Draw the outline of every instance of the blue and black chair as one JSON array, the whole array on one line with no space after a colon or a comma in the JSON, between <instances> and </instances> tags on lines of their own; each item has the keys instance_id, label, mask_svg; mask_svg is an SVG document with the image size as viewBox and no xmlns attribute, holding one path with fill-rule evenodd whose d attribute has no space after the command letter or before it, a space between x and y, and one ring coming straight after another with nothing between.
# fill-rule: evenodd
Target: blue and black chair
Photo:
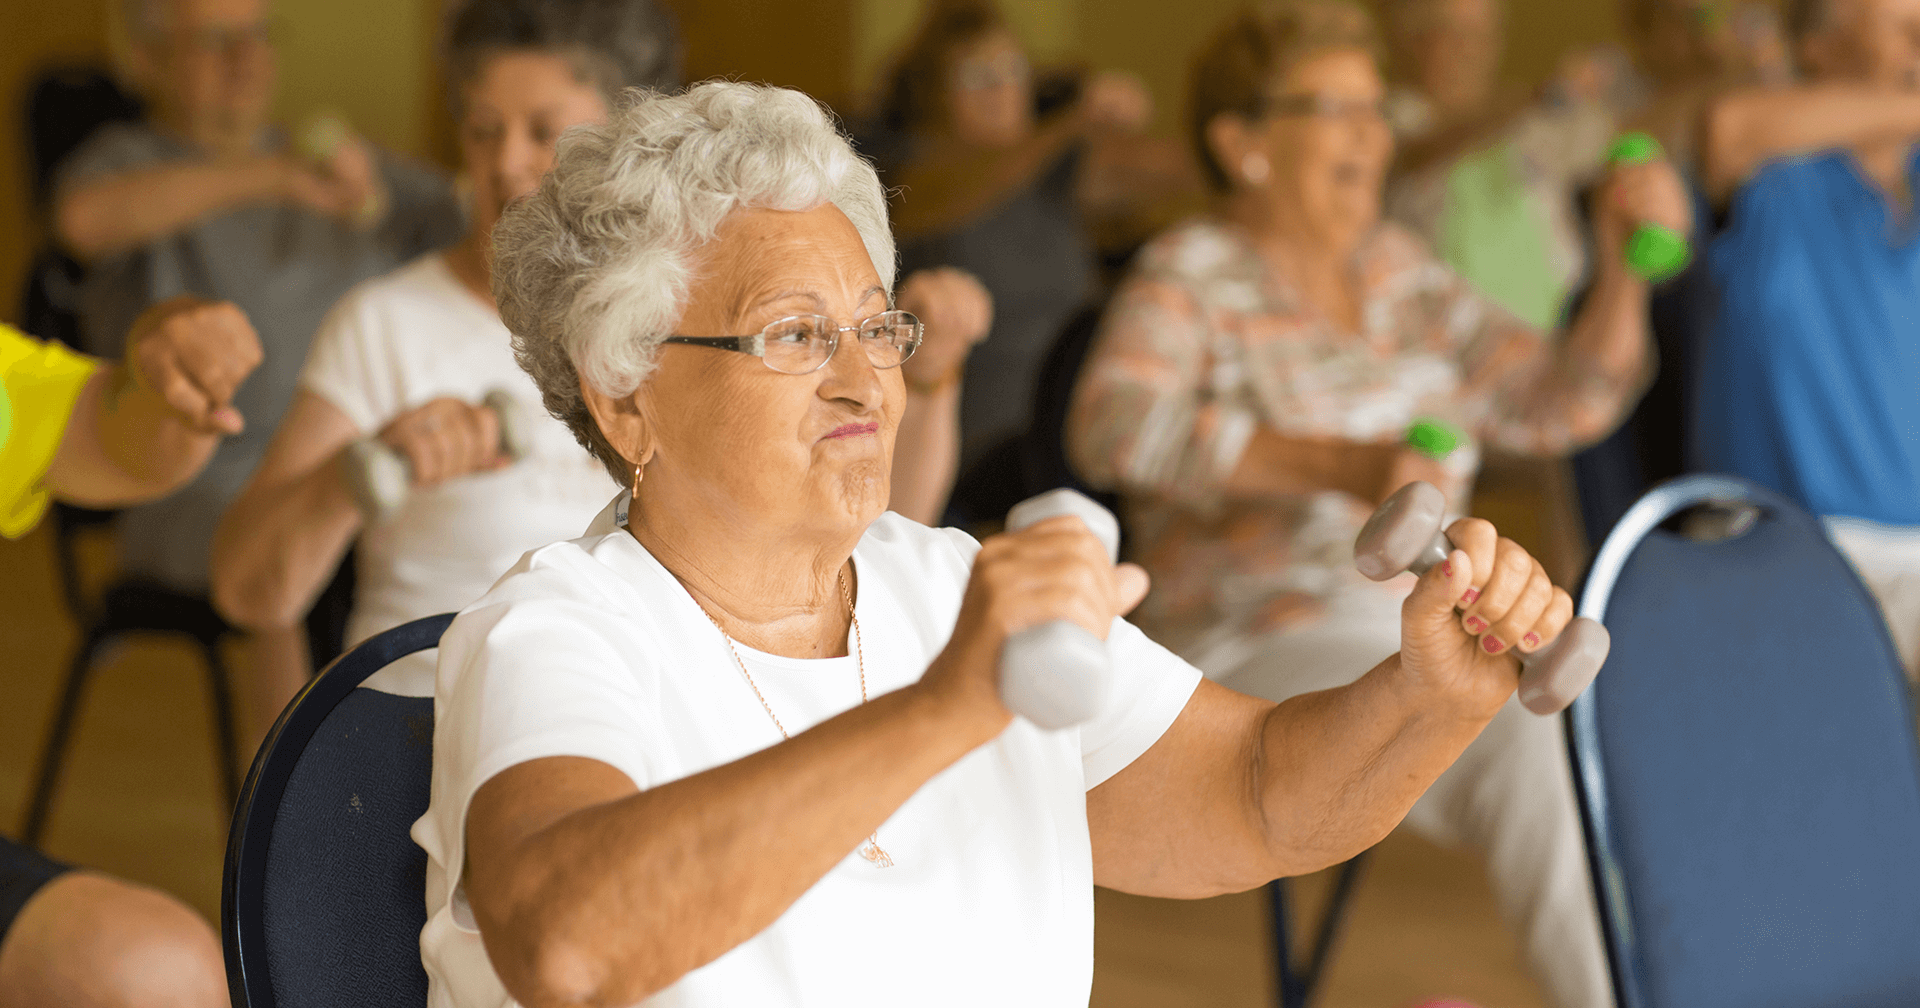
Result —
<instances>
[{"instance_id":1,"label":"blue and black chair","mask_svg":"<svg viewBox=\"0 0 1920 1008\"><path fill-rule=\"evenodd\" d=\"M1693 475L1657 487L1626 513L1599 551L1582 595L1580 613L1603 621L1612 633L1612 653L1594 684L1568 711L1569 742L1620 1008L1765 1008L1813 1005L1882 1008L1920 1004L1920 753L1907 684L1877 604L1829 541L1819 520L1778 494L1736 479Z\"/></svg>"},{"instance_id":2,"label":"blue and black chair","mask_svg":"<svg viewBox=\"0 0 1920 1008\"><path fill-rule=\"evenodd\" d=\"M381 1008L423 1008L429 995L418 943L425 915L425 854L410 838L410 828L429 806L434 715L432 697L401 697L361 686L369 676L406 655L436 647L454 614L443 614L414 621L370 638L337 659L308 684L283 713L253 762L235 812L226 855L220 918L230 992L234 1008L336 1008L347 1005Z\"/></svg>"}]
</instances>

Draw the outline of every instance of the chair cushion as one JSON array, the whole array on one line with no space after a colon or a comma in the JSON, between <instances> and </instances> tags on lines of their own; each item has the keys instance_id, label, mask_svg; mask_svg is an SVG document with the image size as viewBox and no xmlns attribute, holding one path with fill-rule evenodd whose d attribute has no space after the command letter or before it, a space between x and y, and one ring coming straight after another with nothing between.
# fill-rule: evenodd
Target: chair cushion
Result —
<instances>
[{"instance_id":1,"label":"chair cushion","mask_svg":"<svg viewBox=\"0 0 1920 1008\"><path fill-rule=\"evenodd\" d=\"M418 935L425 922L425 854L408 836L412 824L428 808L433 724L433 699L403 697L358 687L334 708L300 756L277 811L267 863L264 897L266 955L277 1008L338 1008L354 1006L421 1008L427 1001L427 980L418 951Z\"/></svg>"}]
</instances>

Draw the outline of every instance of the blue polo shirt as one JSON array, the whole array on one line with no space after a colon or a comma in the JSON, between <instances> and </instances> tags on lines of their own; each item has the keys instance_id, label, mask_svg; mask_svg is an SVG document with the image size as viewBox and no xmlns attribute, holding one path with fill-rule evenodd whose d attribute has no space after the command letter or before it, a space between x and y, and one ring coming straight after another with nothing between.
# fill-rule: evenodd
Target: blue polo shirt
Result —
<instances>
[{"instance_id":1,"label":"blue polo shirt","mask_svg":"<svg viewBox=\"0 0 1920 1008\"><path fill-rule=\"evenodd\" d=\"M1768 164L1734 196L1726 229L1713 238L1706 257L1719 308L1699 352L1692 422L1696 469L1739 475L1794 497L1816 514L1857 517L1887 524L1920 526L1920 230L1890 213L1887 202L1847 152L1828 152ZM1909 183L1920 193L1919 161L1909 160Z\"/></svg>"}]
</instances>

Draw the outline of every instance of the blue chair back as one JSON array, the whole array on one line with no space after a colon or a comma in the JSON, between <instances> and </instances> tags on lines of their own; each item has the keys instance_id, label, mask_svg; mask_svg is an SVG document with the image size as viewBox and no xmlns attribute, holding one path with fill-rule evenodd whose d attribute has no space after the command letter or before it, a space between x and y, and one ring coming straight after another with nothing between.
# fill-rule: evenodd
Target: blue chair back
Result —
<instances>
[{"instance_id":1,"label":"blue chair back","mask_svg":"<svg viewBox=\"0 0 1920 1008\"><path fill-rule=\"evenodd\" d=\"M1569 712L1569 739L1621 1008L1876 1008L1920 1004L1920 755L1906 682L1877 606L1814 518L1786 498L1739 480L1695 475L1659 486L1628 511L1603 545L1589 574L1579 611L1606 623L1614 640L1607 666ZM1743 502L1759 509L1751 529L1721 541L1690 537L1662 526L1675 515L1708 501Z\"/></svg>"},{"instance_id":2,"label":"blue chair back","mask_svg":"<svg viewBox=\"0 0 1920 1008\"><path fill-rule=\"evenodd\" d=\"M417 941L425 920L425 854L409 837L410 826L426 811L429 796L433 726L433 699L394 696L359 686L369 676L405 655L435 647L454 615L444 614L414 621L375 636L333 661L285 710L257 755L241 793L229 838L222 898L222 929L231 998L236 1008L337 1008L348 1005L382 1008L422 1008L427 1002L427 981Z\"/></svg>"}]
</instances>

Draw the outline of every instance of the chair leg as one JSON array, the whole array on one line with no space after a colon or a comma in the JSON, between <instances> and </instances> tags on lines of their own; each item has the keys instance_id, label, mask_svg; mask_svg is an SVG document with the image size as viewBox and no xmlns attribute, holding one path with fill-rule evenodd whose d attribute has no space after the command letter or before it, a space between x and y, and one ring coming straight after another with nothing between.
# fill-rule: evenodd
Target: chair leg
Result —
<instances>
[{"instance_id":1,"label":"chair leg","mask_svg":"<svg viewBox=\"0 0 1920 1008\"><path fill-rule=\"evenodd\" d=\"M95 654L108 635L86 627L78 649L68 669L61 696L40 760L36 786L31 796L22 838L25 845L38 849L41 844L72 731L78 716Z\"/></svg>"},{"instance_id":2,"label":"chair leg","mask_svg":"<svg viewBox=\"0 0 1920 1008\"><path fill-rule=\"evenodd\" d=\"M207 665L210 699L214 724L215 746L219 763L220 779L224 786L228 809L236 808L240 785L238 766L238 743L233 712L231 679L216 642L202 642L202 648Z\"/></svg>"},{"instance_id":3,"label":"chair leg","mask_svg":"<svg viewBox=\"0 0 1920 1008\"><path fill-rule=\"evenodd\" d=\"M1340 866L1326 906L1316 927L1304 966L1297 966L1291 952L1291 917L1284 878L1269 883L1268 892L1271 910L1276 969L1276 991L1279 1008L1307 1008L1317 988L1367 855L1364 851Z\"/></svg>"}]
</instances>

